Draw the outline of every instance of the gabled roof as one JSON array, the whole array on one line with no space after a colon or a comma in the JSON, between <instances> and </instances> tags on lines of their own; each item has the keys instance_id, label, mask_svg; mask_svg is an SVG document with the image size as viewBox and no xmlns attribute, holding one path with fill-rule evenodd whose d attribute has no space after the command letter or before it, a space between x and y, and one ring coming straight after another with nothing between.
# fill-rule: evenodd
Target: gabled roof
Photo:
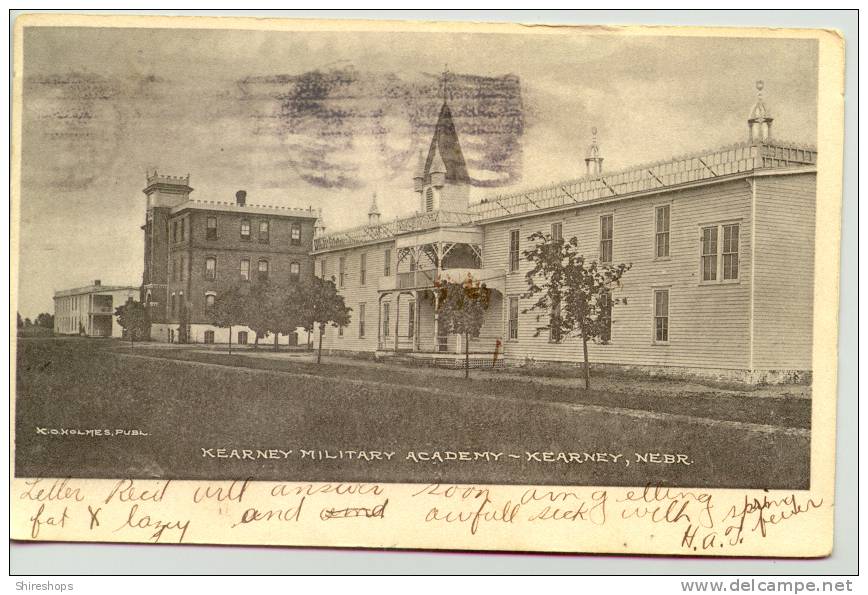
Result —
<instances>
[{"instance_id":1,"label":"gabled roof","mask_svg":"<svg viewBox=\"0 0 868 595\"><path fill-rule=\"evenodd\" d=\"M446 175L446 181L454 183L470 183L470 179L450 110L446 102L444 102L439 115L425 164L425 173L429 174L432 170L432 166L437 152L445 165Z\"/></svg>"}]
</instances>

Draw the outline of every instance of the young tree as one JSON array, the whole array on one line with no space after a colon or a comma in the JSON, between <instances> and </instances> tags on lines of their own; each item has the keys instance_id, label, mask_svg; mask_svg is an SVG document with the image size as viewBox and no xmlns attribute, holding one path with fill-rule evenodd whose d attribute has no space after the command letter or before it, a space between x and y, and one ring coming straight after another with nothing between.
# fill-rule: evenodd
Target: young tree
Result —
<instances>
[{"instance_id":1,"label":"young tree","mask_svg":"<svg viewBox=\"0 0 868 595\"><path fill-rule=\"evenodd\" d=\"M115 313L117 317L118 323L126 332L130 340L131 346L133 345L135 339L143 337L147 331L148 319L144 304L130 297L125 304L117 307Z\"/></svg>"},{"instance_id":2,"label":"young tree","mask_svg":"<svg viewBox=\"0 0 868 595\"><path fill-rule=\"evenodd\" d=\"M612 298L612 291L621 286L621 279L633 264L609 264L587 259L578 252L578 239L574 237L567 241L556 239L547 234L536 232L527 238L535 244L531 249L524 251L524 257L534 265L526 275L528 290L522 297L537 299L529 310L542 310L549 315L549 324L537 328L536 335L547 330L555 342L570 336L580 336L583 345L585 389L590 389L590 375L588 349L588 341L606 341L611 323L611 311L614 304L623 302L625 298Z\"/></svg>"},{"instance_id":3,"label":"young tree","mask_svg":"<svg viewBox=\"0 0 868 595\"><path fill-rule=\"evenodd\" d=\"M288 336L299 328L304 328L309 331L309 326L312 326L311 317L307 311L311 300L309 296L312 290L308 282L296 282L285 288L276 288L271 298L273 306L274 321L271 329L275 334L274 350L278 351L278 344L277 340L278 334L284 334Z\"/></svg>"},{"instance_id":4,"label":"young tree","mask_svg":"<svg viewBox=\"0 0 868 595\"><path fill-rule=\"evenodd\" d=\"M263 277L254 282L247 297L244 323L255 333L254 344L254 349L258 349L258 342L260 338L264 338L275 326L275 306L273 298L275 290L270 282Z\"/></svg>"},{"instance_id":5,"label":"young tree","mask_svg":"<svg viewBox=\"0 0 868 595\"><path fill-rule=\"evenodd\" d=\"M213 325L223 328L228 328L229 332L229 354L231 354L232 342L232 327L244 324L246 309L247 296L245 296L237 285L233 285L227 290L217 295L214 302L214 305L209 308L208 313Z\"/></svg>"},{"instance_id":6,"label":"young tree","mask_svg":"<svg viewBox=\"0 0 868 595\"><path fill-rule=\"evenodd\" d=\"M300 326L312 329L315 325L319 330L319 342L317 356L317 363L321 363L322 340L327 324L336 327L347 327L350 323L352 309L346 306L342 295L338 293L334 281L315 277L307 287L303 294L302 318L304 323Z\"/></svg>"},{"instance_id":7,"label":"young tree","mask_svg":"<svg viewBox=\"0 0 868 595\"><path fill-rule=\"evenodd\" d=\"M435 289L438 293L438 324L450 334L458 334L464 337L465 349L465 378L469 378L469 356L470 338L477 338L484 321L484 315L490 304L490 291L484 283L475 282L468 276L464 283L457 283L449 281L435 283Z\"/></svg>"}]
</instances>

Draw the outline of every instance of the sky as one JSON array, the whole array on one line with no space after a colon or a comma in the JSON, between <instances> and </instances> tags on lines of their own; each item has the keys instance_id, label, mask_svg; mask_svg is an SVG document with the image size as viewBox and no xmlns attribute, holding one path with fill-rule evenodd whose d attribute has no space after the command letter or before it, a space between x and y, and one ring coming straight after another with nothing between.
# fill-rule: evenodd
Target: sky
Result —
<instances>
[{"instance_id":1,"label":"sky","mask_svg":"<svg viewBox=\"0 0 868 595\"><path fill-rule=\"evenodd\" d=\"M54 291L91 283L139 285L142 275L145 171L190 176L194 199L232 201L237 190L246 189L249 203L322 208L329 232L364 223L374 191L384 220L412 214L418 205L411 183L420 150L426 150L445 92L474 184L470 200L581 176L592 127L597 129L606 172L747 140L747 118L756 99L755 81L764 80L764 101L774 116L773 136L793 142L816 144L817 46L815 41L753 38L639 37L577 31L562 35L469 33L293 32L239 30L64 28L26 28L24 38L22 155L18 300L22 317L51 311Z\"/></svg>"}]
</instances>

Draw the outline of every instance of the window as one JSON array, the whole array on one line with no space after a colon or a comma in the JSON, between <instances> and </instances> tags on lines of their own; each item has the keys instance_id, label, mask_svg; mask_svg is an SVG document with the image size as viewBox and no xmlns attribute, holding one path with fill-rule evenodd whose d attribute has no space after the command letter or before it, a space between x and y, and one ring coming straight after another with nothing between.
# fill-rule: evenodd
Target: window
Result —
<instances>
[{"instance_id":1,"label":"window","mask_svg":"<svg viewBox=\"0 0 868 595\"><path fill-rule=\"evenodd\" d=\"M669 314L669 289L654 290L654 321L655 329L654 340L658 343L667 343L669 340L668 330Z\"/></svg>"},{"instance_id":2,"label":"window","mask_svg":"<svg viewBox=\"0 0 868 595\"><path fill-rule=\"evenodd\" d=\"M261 280L267 280L269 272L269 262L263 258L258 261L258 278Z\"/></svg>"},{"instance_id":3,"label":"window","mask_svg":"<svg viewBox=\"0 0 868 595\"><path fill-rule=\"evenodd\" d=\"M207 294L206 293L205 300L206 308L211 308L214 306L216 298L215 294L211 293Z\"/></svg>"},{"instance_id":4,"label":"window","mask_svg":"<svg viewBox=\"0 0 868 595\"><path fill-rule=\"evenodd\" d=\"M214 216L208 216L206 226L206 240L217 240L217 218Z\"/></svg>"},{"instance_id":5,"label":"window","mask_svg":"<svg viewBox=\"0 0 868 595\"><path fill-rule=\"evenodd\" d=\"M390 303L386 302L383 305L382 333L384 338L388 338L390 335Z\"/></svg>"},{"instance_id":6,"label":"window","mask_svg":"<svg viewBox=\"0 0 868 595\"><path fill-rule=\"evenodd\" d=\"M345 278L346 274L345 271L346 257L339 257L339 288L343 288L345 284Z\"/></svg>"},{"instance_id":7,"label":"window","mask_svg":"<svg viewBox=\"0 0 868 595\"><path fill-rule=\"evenodd\" d=\"M510 297L509 300L508 325L508 339L513 340L518 340L518 323L519 301L518 297Z\"/></svg>"},{"instance_id":8,"label":"window","mask_svg":"<svg viewBox=\"0 0 868 595\"><path fill-rule=\"evenodd\" d=\"M338 335L339 337L343 337L344 335L344 328L343 326L339 326L338 329Z\"/></svg>"},{"instance_id":9,"label":"window","mask_svg":"<svg viewBox=\"0 0 868 595\"><path fill-rule=\"evenodd\" d=\"M212 330L206 330L204 333L204 343L209 344L213 344L214 342L214 331Z\"/></svg>"},{"instance_id":10,"label":"window","mask_svg":"<svg viewBox=\"0 0 868 595\"><path fill-rule=\"evenodd\" d=\"M327 266L327 260L328 259L324 258L320 261L320 275L321 279L325 279L326 278Z\"/></svg>"},{"instance_id":11,"label":"window","mask_svg":"<svg viewBox=\"0 0 868 595\"><path fill-rule=\"evenodd\" d=\"M269 223L266 219L265 221L259 221L258 239L260 243L269 243Z\"/></svg>"},{"instance_id":12,"label":"window","mask_svg":"<svg viewBox=\"0 0 868 595\"><path fill-rule=\"evenodd\" d=\"M600 219L600 263L611 263L613 258L613 248L612 244L613 236L613 215L603 215Z\"/></svg>"},{"instance_id":13,"label":"window","mask_svg":"<svg viewBox=\"0 0 868 595\"><path fill-rule=\"evenodd\" d=\"M250 258L242 258L240 264L240 272L241 280L245 281L249 281L250 271Z\"/></svg>"},{"instance_id":14,"label":"window","mask_svg":"<svg viewBox=\"0 0 868 595\"><path fill-rule=\"evenodd\" d=\"M363 338L365 334L365 304L361 303L359 306L359 338Z\"/></svg>"},{"instance_id":15,"label":"window","mask_svg":"<svg viewBox=\"0 0 868 595\"><path fill-rule=\"evenodd\" d=\"M384 276L387 277L391 275L391 249L386 249L384 252Z\"/></svg>"},{"instance_id":16,"label":"window","mask_svg":"<svg viewBox=\"0 0 868 595\"><path fill-rule=\"evenodd\" d=\"M184 255L181 255L180 260L180 271L179 273L180 281L184 281L185 279L185 259Z\"/></svg>"},{"instance_id":17,"label":"window","mask_svg":"<svg viewBox=\"0 0 868 595\"><path fill-rule=\"evenodd\" d=\"M666 205L656 207L655 212L655 258L664 258L669 257L670 231L670 205Z\"/></svg>"},{"instance_id":18,"label":"window","mask_svg":"<svg viewBox=\"0 0 868 595\"><path fill-rule=\"evenodd\" d=\"M413 338L415 333L415 319L416 315L415 302L409 302L408 307L408 338Z\"/></svg>"},{"instance_id":19,"label":"window","mask_svg":"<svg viewBox=\"0 0 868 595\"><path fill-rule=\"evenodd\" d=\"M212 281L216 279L216 257L207 257L205 260L205 276L206 280Z\"/></svg>"},{"instance_id":20,"label":"window","mask_svg":"<svg viewBox=\"0 0 868 595\"><path fill-rule=\"evenodd\" d=\"M250 221L247 219L242 219L240 226L240 236L242 240L250 240Z\"/></svg>"},{"instance_id":21,"label":"window","mask_svg":"<svg viewBox=\"0 0 868 595\"><path fill-rule=\"evenodd\" d=\"M562 222L551 223L551 237L553 242L559 242L563 240L562 233Z\"/></svg>"},{"instance_id":22,"label":"window","mask_svg":"<svg viewBox=\"0 0 868 595\"><path fill-rule=\"evenodd\" d=\"M559 303L552 307L550 315L549 341L555 343L560 342L562 338L561 319L561 304Z\"/></svg>"},{"instance_id":23,"label":"window","mask_svg":"<svg viewBox=\"0 0 868 595\"><path fill-rule=\"evenodd\" d=\"M510 233L509 260L509 272L516 272L519 268L519 230L511 230Z\"/></svg>"},{"instance_id":24,"label":"window","mask_svg":"<svg viewBox=\"0 0 868 595\"><path fill-rule=\"evenodd\" d=\"M290 262L290 273L289 277L291 282L298 282L300 278L300 264L297 262Z\"/></svg>"},{"instance_id":25,"label":"window","mask_svg":"<svg viewBox=\"0 0 868 595\"><path fill-rule=\"evenodd\" d=\"M178 224L177 220L173 222L172 233L173 242L177 242L178 240Z\"/></svg>"},{"instance_id":26,"label":"window","mask_svg":"<svg viewBox=\"0 0 868 595\"><path fill-rule=\"evenodd\" d=\"M177 308L176 305L176 296L174 292L171 294L170 301L170 313L173 317L176 313Z\"/></svg>"},{"instance_id":27,"label":"window","mask_svg":"<svg viewBox=\"0 0 868 595\"><path fill-rule=\"evenodd\" d=\"M739 263L738 259L739 241L739 224L723 225L723 280L733 280L738 279L738 273Z\"/></svg>"},{"instance_id":28,"label":"window","mask_svg":"<svg viewBox=\"0 0 868 595\"><path fill-rule=\"evenodd\" d=\"M367 256L366 252L360 255L360 259L359 282L363 287L366 283L366 276Z\"/></svg>"},{"instance_id":29,"label":"window","mask_svg":"<svg viewBox=\"0 0 868 595\"><path fill-rule=\"evenodd\" d=\"M248 332L246 331L239 331L237 337L237 343L240 345L246 345L248 342Z\"/></svg>"},{"instance_id":30,"label":"window","mask_svg":"<svg viewBox=\"0 0 868 595\"><path fill-rule=\"evenodd\" d=\"M425 200L425 209L427 213L433 211L434 196L433 189L429 187L426 191Z\"/></svg>"},{"instance_id":31,"label":"window","mask_svg":"<svg viewBox=\"0 0 868 595\"><path fill-rule=\"evenodd\" d=\"M606 292L599 297L598 308L598 319L602 324L602 328L600 338L603 343L608 343L611 341L612 321L612 299L610 293Z\"/></svg>"},{"instance_id":32,"label":"window","mask_svg":"<svg viewBox=\"0 0 868 595\"><path fill-rule=\"evenodd\" d=\"M186 218L182 218L184 219L181 219L181 228L180 239L182 242L185 240L186 232Z\"/></svg>"},{"instance_id":33,"label":"window","mask_svg":"<svg viewBox=\"0 0 868 595\"><path fill-rule=\"evenodd\" d=\"M718 229L716 225L712 227L706 227L702 228L701 267L702 276L701 277L703 281L713 281L717 279L717 273Z\"/></svg>"},{"instance_id":34,"label":"window","mask_svg":"<svg viewBox=\"0 0 868 595\"><path fill-rule=\"evenodd\" d=\"M416 271L417 266L415 253L410 253L410 263L409 268L410 266L410 271Z\"/></svg>"},{"instance_id":35,"label":"window","mask_svg":"<svg viewBox=\"0 0 868 595\"><path fill-rule=\"evenodd\" d=\"M291 245L301 245L301 227L299 223L293 222L291 225Z\"/></svg>"}]
</instances>

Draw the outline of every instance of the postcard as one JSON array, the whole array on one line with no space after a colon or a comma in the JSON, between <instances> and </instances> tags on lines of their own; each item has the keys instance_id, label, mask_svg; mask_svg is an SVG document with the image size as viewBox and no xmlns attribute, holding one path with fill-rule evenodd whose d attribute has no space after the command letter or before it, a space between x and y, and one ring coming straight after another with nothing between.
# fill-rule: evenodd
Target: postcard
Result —
<instances>
[{"instance_id":1,"label":"postcard","mask_svg":"<svg viewBox=\"0 0 868 595\"><path fill-rule=\"evenodd\" d=\"M17 540L302 546L721 556L818 557L829 555L833 540L839 258L843 147L843 38L832 30L617 26L528 26L505 24L96 15L25 14L15 22L13 56L12 310L12 537Z\"/></svg>"}]
</instances>

